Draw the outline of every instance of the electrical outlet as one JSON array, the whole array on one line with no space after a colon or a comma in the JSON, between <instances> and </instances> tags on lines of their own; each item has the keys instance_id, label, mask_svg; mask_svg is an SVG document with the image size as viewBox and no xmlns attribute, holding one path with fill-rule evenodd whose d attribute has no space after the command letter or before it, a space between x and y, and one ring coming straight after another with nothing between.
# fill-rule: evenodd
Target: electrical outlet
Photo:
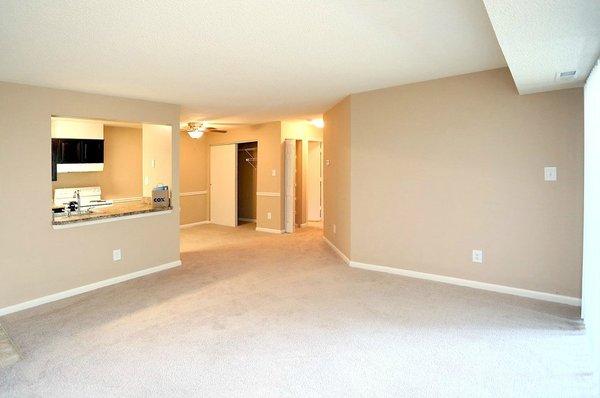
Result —
<instances>
[{"instance_id":1,"label":"electrical outlet","mask_svg":"<svg viewBox=\"0 0 600 398\"><path fill-rule=\"evenodd\" d=\"M267 219L270 220L272 219L272 214L273 213L269 212L267 214Z\"/></svg>"},{"instance_id":2,"label":"electrical outlet","mask_svg":"<svg viewBox=\"0 0 600 398\"><path fill-rule=\"evenodd\" d=\"M481 250L473 250L472 253L472 261L475 263L483 263L483 251Z\"/></svg>"},{"instance_id":3,"label":"electrical outlet","mask_svg":"<svg viewBox=\"0 0 600 398\"><path fill-rule=\"evenodd\" d=\"M333 224L333 233L336 234L336 224Z\"/></svg>"},{"instance_id":4,"label":"electrical outlet","mask_svg":"<svg viewBox=\"0 0 600 398\"><path fill-rule=\"evenodd\" d=\"M329 159L327 160L326 161L326 166L330 166L331 162Z\"/></svg>"},{"instance_id":5,"label":"electrical outlet","mask_svg":"<svg viewBox=\"0 0 600 398\"><path fill-rule=\"evenodd\" d=\"M544 175L545 181L556 181L557 179L557 168L553 166L549 167L544 167Z\"/></svg>"},{"instance_id":6,"label":"electrical outlet","mask_svg":"<svg viewBox=\"0 0 600 398\"><path fill-rule=\"evenodd\" d=\"M274 178L277 174L276 169L272 169L272 175Z\"/></svg>"},{"instance_id":7,"label":"electrical outlet","mask_svg":"<svg viewBox=\"0 0 600 398\"><path fill-rule=\"evenodd\" d=\"M122 254L121 249L116 249L114 250L113 251L113 261L120 261L122 258Z\"/></svg>"}]
</instances>

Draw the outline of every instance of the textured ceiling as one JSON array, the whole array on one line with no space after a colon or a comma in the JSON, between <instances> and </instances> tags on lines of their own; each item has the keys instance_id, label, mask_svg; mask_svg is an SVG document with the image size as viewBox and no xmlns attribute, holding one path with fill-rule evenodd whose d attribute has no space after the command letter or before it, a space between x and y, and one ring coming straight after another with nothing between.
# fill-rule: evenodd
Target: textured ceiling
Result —
<instances>
[{"instance_id":1,"label":"textured ceiling","mask_svg":"<svg viewBox=\"0 0 600 398\"><path fill-rule=\"evenodd\" d=\"M182 104L182 119L217 119L241 122L267 121L291 117L308 117L322 113L342 97L350 93L506 66L482 1L471 0L367 1L358 0L202 1L165 0L153 2L128 0L82 1L48 0L1 0L0 5L0 80Z\"/></svg>"},{"instance_id":2,"label":"textured ceiling","mask_svg":"<svg viewBox=\"0 0 600 398\"><path fill-rule=\"evenodd\" d=\"M521 94L583 86L588 75L600 54L600 0L484 0L491 21L499 42L518 89ZM576 70L578 74L576 80L565 83L555 79L557 72Z\"/></svg>"}]
</instances>

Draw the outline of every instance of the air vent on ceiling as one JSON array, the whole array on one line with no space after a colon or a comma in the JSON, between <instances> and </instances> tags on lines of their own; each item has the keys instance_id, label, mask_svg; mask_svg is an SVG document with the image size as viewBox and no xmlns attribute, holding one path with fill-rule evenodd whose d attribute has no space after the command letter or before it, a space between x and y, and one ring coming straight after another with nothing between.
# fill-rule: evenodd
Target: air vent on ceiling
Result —
<instances>
[{"instance_id":1,"label":"air vent on ceiling","mask_svg":"<svg viewBox=\"0 0 600 398\"><path fill-rule=\"evenodd\" d=\"M570 81L575 80L577 75L577 71L575 70L571 70L569 71L557 72L556 77L556 81Z\"/></svg>"}]
</instances>

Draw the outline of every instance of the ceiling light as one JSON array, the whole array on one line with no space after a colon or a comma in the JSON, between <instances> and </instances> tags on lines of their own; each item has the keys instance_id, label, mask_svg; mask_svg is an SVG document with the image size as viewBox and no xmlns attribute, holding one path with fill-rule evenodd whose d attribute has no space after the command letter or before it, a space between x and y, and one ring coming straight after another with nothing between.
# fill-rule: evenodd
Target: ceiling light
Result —
<instances>
[{"instance_id":1,"label":"ceiling light","mask_svg":"<svg viewBox=\"0 0 600 398\"><path fill-rule=\"evenodd\" d=\"M323 128L324 127L324 123L323 119L314 119L310 121L313 125L319 128Z\"/></svg>"},{"instance_id":2,"label":"ceiling light","mask_svg":"<svg viewBox=\"0 0 600 398\"><path fill-rule=\"evenodd\" d=\"M204 133L204 128L197 128L188 131L189 136L194 139L198 139L202 137Z\"/></svg>"}]
</instances>

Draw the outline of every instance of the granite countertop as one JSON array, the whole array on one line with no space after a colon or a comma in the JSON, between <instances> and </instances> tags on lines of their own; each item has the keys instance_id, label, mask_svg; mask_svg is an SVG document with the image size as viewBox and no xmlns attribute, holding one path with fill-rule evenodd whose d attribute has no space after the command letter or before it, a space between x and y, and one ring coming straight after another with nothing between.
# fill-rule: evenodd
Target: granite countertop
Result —
<instances>
[{"instance_id":1,"label":"granite countertop","mask_svg":"<svg viewBox=\"0 0 600 398\"><path fill-rule=\"evenodd\" d=\"M61 225L98 220L100 219L115 218L139 214L157 212L171 210L173 207L164 207L156 208L149 204L142 202L126 202L124 203L119 203L108 206L94 208L91 213L86 213L78 214L75 212L71 213L71 216L61 215L54 215L52 225Z\"/></svg>"}]
</instances>

